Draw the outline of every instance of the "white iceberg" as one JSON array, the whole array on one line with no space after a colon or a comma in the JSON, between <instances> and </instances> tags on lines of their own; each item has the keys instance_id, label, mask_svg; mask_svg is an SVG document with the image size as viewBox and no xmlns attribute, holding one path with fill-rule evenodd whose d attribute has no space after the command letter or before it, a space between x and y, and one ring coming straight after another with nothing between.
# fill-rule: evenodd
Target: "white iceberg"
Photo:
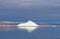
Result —
<instances>
[{"instance_id":1,"label":"white iceberg","mask_svg":"<svg viewBox=\"0 0 60 39\"><path fill-rule=\"evenodd\" d=\"M36 29L39 25L38 25L35 23L29 20L28 22L22 23L21 23L17 25L19 29L25 29L29 31L27 32L31 32Z\"/></svg>"}]
</instances>

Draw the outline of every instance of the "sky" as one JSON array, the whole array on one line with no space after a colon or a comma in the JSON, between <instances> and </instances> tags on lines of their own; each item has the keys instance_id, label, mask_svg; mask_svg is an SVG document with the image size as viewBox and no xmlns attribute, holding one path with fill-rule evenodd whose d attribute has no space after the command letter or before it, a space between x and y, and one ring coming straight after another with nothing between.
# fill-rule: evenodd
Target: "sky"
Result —
<instances>
[{"instance_id":1,"label":"sky","mask_svg":"<svg viewBox=\"0 0 60 39\"><path fill-rule=\"evenodd\" d=\"M47 22L51 20L51 22L56 23L60 23L60 0L0 0L0 20L6 20L10 19L11 20L20 20L21 19L22 20L28 19L35 20L45 20ZM20 19L19 19L19 18L20 18Z\"/></svg>"},{"instance_id":2,"label":"sky","mask_svg":"<svg viewBox=\"0 0 60 39\"><path fill-rule=\"evenodd\" d=\"M0 9L13 9L11 8L15 9L26 8L36 8L49 7L60 7L60 0L0 0Z\"/></svg>"}]
</instances>

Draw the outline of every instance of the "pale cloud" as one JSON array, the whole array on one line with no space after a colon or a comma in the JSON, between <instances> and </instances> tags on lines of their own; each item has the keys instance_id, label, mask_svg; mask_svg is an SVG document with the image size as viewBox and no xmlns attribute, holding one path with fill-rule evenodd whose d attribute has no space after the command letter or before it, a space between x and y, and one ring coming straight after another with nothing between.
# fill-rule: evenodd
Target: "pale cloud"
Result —
<instances>
[{"instance_id":1,"label":"pale cloud","mask_svg":"<svg viewBox=\"0 0 60 39\"><path fill-rule=\"evenodd\" d=\"M60 5L60 0L0 0L0 7L1 9L4 8L2 9L7 8L35 8L38 7L36 8L41 7L48 7L52 6L55 7L59 7Z\"/></svg>"}]
</instances>

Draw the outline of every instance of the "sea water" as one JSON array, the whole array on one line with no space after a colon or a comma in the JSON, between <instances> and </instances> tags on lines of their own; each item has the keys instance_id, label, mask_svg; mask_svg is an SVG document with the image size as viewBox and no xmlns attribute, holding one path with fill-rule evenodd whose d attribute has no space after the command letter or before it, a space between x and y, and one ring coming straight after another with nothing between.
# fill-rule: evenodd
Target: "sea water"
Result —
<instances>
[{"instance_id":1,"label":"sea water","mask_svg":"<svg viewBox=\"0 0 60 39\"><path fill-rule=\"evenodd\" d=\"M35 22L41 22L51 24L55 23L54 24L57 22L57 24L59 23L60 24L60 17L50 17L46 16L46 14L44 16L44 12L45 13L50 13L46 11L48 10L44 11L41 12L40 10L35 12L36 11L31 10L33 11L27 11L29 10L24 11L23 9L23 11L19 10L15 11L16 10L12 11L14 10L0 10L0 21L10 21L17 22L15 21L22 22L26 21L31 20ZM37 28L37 29L33 31L30 33L26 30L15 30L7 31L9 30L5 31L0 31L0 39L60 39L60 28ZM54 12L50 12L51 13L55 13L55 10ZM56 26L60 26L60 25L58 25ZM46 21L46 19L47 19L47 20Z\"/></svg>"},{"instance_id":2,"label":"sea water","mask_svg":"<svg viewBox=\"0 0 60 39\"><path fill-rule=\"evenodd\" d=\"M60 39L60 28L37 28L37 29L29 33L28 31L23 29L21 30L15 29L17 30L12 30L8 31L10 30L4 31L0 31L0 39Z\"/></svg>"}]
</instances>

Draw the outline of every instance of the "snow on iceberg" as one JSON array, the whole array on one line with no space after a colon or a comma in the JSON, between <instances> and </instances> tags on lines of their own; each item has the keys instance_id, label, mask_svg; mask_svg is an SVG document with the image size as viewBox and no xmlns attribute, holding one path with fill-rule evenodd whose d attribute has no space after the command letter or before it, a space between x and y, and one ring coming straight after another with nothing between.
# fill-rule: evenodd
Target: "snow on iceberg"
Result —
<instances>
[{"instance_id":1,"label":"snow on iceberg","mask_svg":"<svg viewBox=\"0 0 60 39\"><path fill-rule=\"evenodd\" d=\"M29 31L27 32L31 32L36 29L39 25L38 25L30 20L28 22L22 23L21 23L17 25L19 29L25 29Z\"/></svg>"}]
</instances>

